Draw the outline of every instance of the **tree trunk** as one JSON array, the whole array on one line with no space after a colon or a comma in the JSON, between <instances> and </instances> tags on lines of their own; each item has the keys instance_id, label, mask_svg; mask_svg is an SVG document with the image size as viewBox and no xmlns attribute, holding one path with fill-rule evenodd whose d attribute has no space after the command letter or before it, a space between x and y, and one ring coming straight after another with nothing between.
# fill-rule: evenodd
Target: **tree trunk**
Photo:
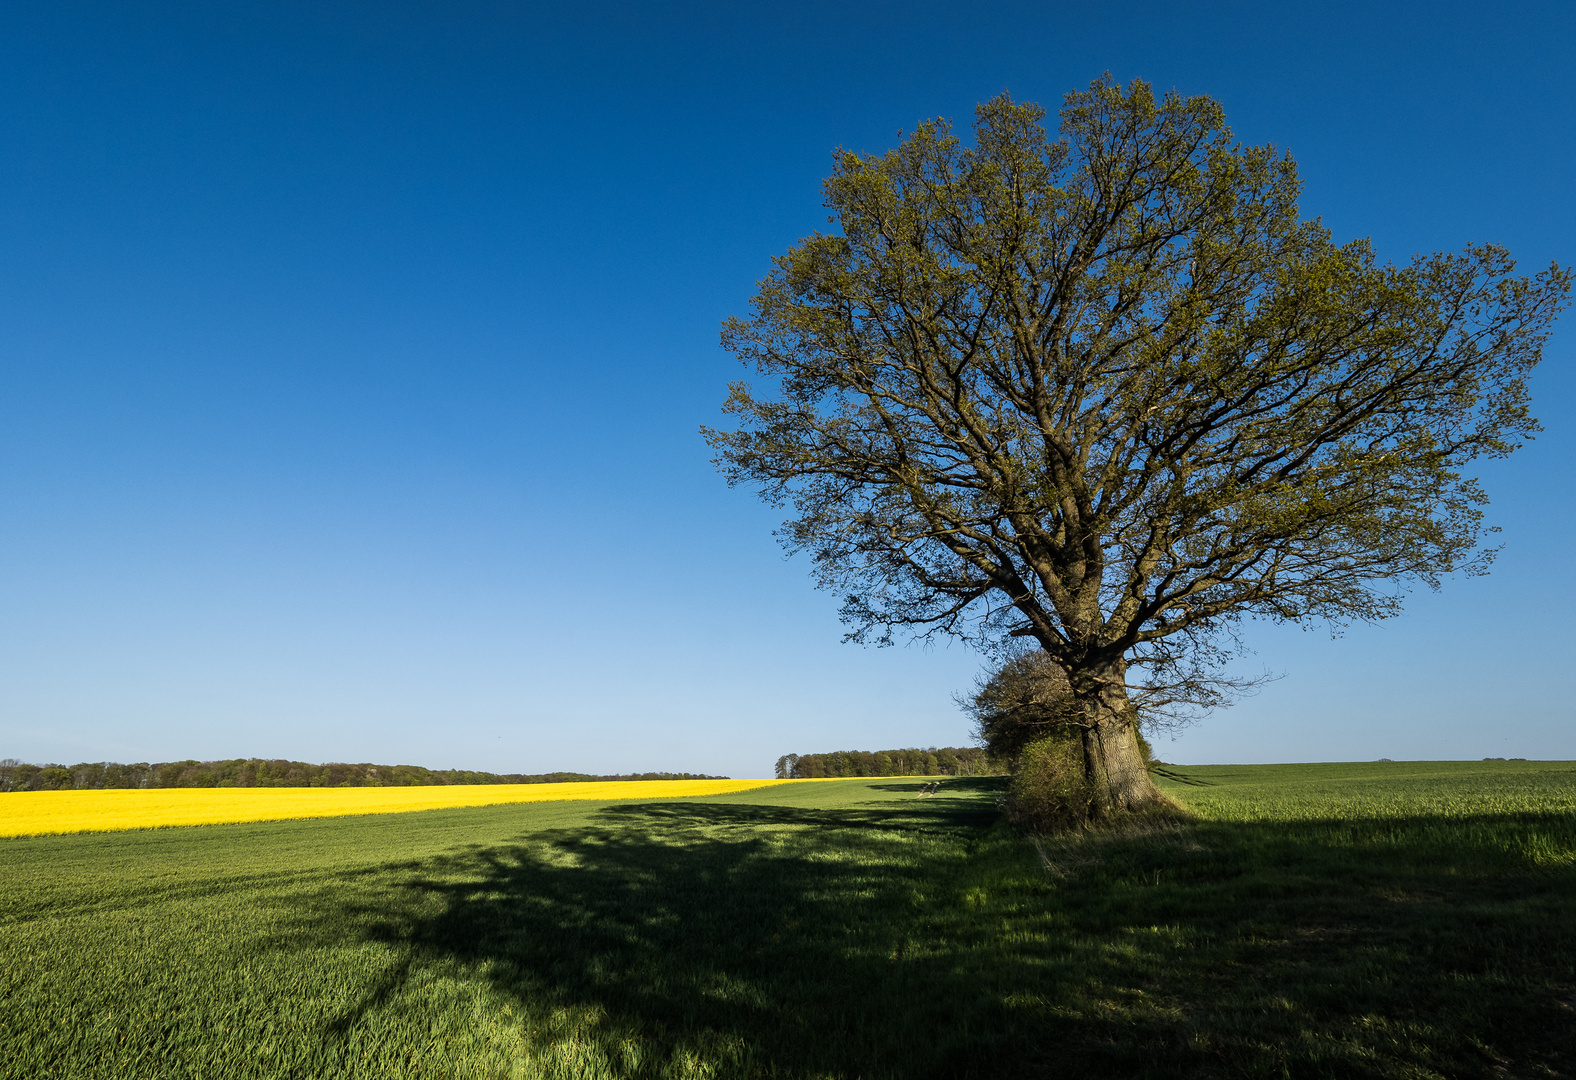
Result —
<instances>
[{"instance_id":1,"label":"tree trunk","mask_svg":"<svg viewBox=\"0 0 1576 1080\"><path fill-rule=\"evenodd\" d=\"M1084 715L1083 745L1086 777L1094 791L1096 814L1139 810L1166 804L1166 800L1151 780L1137 740L1136 712L1127 695L1125 681L1125 662L1118 661L1108 667L1093 672L1079 697Z\"/></svg>"}]
</instances>

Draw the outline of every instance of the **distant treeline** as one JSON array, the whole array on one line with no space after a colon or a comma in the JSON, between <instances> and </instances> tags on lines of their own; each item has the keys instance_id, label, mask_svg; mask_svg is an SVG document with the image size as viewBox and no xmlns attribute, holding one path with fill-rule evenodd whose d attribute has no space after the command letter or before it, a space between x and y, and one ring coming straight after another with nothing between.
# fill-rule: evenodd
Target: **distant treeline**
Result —
<instances>
[{"instance_id":1,"label":"distant treeline","mask_svg":"<svg viewBox=\"0 0 1576 1080\"><path fill-rule=\"evenodd\" d=\"M95 789L245 787L349 787L553 783L557 782L728 779L692 773L652 773L601 776L566 772L539 774L496 774L463 770L431 770L418 766L333 763L320 764L254 758L201 762L193 760L154 764L82 763L70 766L26 764L13 759L0 759L0 792Z\"/></svg>"},{"instance_id":2,"label":"distant treeline","mask_svg":"<svg viewBox=\"0 0 1576 1080\"><path fill-rule=\"evenodd\" d=\"M811 779L815 778L941 775L963 776L999 774L1006 771L982 748L932 748L923 749L913 748L877 751L844 751L806 755L788 754L776 760L775 776L785 779Z\"/></svg>"}]
</instances>

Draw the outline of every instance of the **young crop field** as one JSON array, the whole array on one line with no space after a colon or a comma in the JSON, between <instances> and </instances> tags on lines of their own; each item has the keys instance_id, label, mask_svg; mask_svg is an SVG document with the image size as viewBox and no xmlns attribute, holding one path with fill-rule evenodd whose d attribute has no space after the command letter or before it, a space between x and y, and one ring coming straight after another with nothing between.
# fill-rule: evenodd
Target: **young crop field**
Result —
<instances>
[{"instance_id":1,"label":"young crop field","mask_svg":"<svg viewBox=\"0 0 1576 1080\"><path fill-rule=\"evenodd\" d=\"M1195 813L1186 823L1030 841L999 822L999 779L953 779L924 799L917 778L801 782L687 799L538 802L394 814L20 838L0 841L0 1077L566 1077L1576 1077L1576 763L1499 762L1172 768L1164 786Z\"/></svg>"}]
</instances>

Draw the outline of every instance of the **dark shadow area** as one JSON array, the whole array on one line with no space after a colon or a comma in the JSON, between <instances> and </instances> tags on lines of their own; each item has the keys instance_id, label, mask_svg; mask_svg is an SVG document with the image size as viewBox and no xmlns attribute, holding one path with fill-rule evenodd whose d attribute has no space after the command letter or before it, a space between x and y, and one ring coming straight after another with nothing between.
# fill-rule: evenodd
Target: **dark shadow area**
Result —
<instances>
[{"instance_id":1,"label":"dark shadow area","mask_svg":"<svg viewBox=\"0 0 1576 1080\"><path fill-rule=\"evenodd\" d=\"M903 792L916 794L934 784L939 784L938 793L965 794L994 794L1006 792L1006 778L998 776L982 776L978 777L934 777L923 779L892 782L872 782L868 785L874 790Z\"/></svg>"},{"instance_id":2,"label":"dark shadow area","mask_svg":"<svg viewBox=\"0 0 1576 1080\"><path fill-rule=\"evenodd\" d=\"M846 1077L1567 1075L1576 1022L1560 995L1576 994L1576 873L1569 864L1531 867L1514 836L1572 827L1546 814L1431 821L1205 825L1050 841L1039 853L996 823L989 802L935 799L836 810L714 803L652 803L609 807L589 828L548 832L427 862L407 883L406 902L378 910L374 937L408 956L334 1025L340 1034L397 998L406 979L425 965L456 967L513 1001L529 1039L592 1042L620 1076L658 1076L684 1056L712 1062L718 1076Z\"/></svg>"},{"instance_id":3,"label":"dark shadow area","mask_svg":"<svg viewBox=\"0 0 1576 1080\"><path fill-rule=\"evenodd\" d=\"M957 966L956 952L926 948L925 905L958 906L947 883L967 867L969 842L994 822L994 807L926 800L838 810L706 803L654 803L610 807L590 829L538 834L527 844L470 851L438 863L410 883L412 910L440 897L441 915L410 919L386 910L379 935L421 961L454 961L478 971L533 1016L576 1008L600 1015L597 1037L610 1045L639 1044L648 1066L629 1075L658 1075L664 1062L684 1053L727 1058L719 1074L875 1076L998 1076L1024 1070L1023 1049L1005 1039L1017 1025L999 997ZM364 1001L335 1024L341 1033L390 998L414 965L407 963L369 989Z\"/></svg>"},{"instance_id":4,"label":"dark shadow area","mask_svg":"<svg viewBox=\"0 0 1576 1080\"><path fill-rule=\"evenodd\" d=\"M1214 782L1185 773L1177 767L1160 765L1152 763L1149 768L1150 773L1178 783L1190 786L1216 786Z\"/></svg>"},{"instance_id":5,"label":"dark shadow area","mask_svg":"<svg viewBox=\"0 0 1576 1080\"><path fill-rule=\"evenodd\" d=\"M972 828L991 825L998 816L995 806L978 801L956 802L942 799L927 802L893 801L862 807L829 809L763 805L665 802L611 806L602 812L599 819L615 827L674 825L684 828L715 826L745 830L764 825L830 829L881 830L903 835L915 830Z\"/></svg>"}]
</instances>

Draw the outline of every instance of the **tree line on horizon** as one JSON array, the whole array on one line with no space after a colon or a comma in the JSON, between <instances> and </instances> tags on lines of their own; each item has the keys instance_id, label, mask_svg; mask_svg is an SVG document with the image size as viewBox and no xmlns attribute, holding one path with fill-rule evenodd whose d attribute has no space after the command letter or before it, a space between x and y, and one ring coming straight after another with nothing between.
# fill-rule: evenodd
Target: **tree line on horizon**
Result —
<instances>
[{"instance_id":1,"label":"tree line on horizon","mask_svg":"<svg viewBox=\"0 0 1576 1080\"><path fill-rule=\"evenodd\" d=\"M123 764L110 762L36 765L9 758L0 760L0 792L66 790L239 787L349 787L559 783L564 782L729 779L705 774L657 772L617 775L595 775L573 772L534 774L498 774L467 770L432 770L420 766L337 763L314 764L287 760L244 759Z\"/></svg>"},{"instance_id":2,"label":"tree line on horizon","mask_svg":"<svg viewBox=\"0 0 1576 1080\"><path fill-rule=\"evenodd\" d=\"M997 774L1006 771L984 748L974 747L930 747L872 751L849 750L805 755L787 754L777 759L774 775L779 779L800 779L896 776L964 776Z\"/></svg>"}]
</instances>

